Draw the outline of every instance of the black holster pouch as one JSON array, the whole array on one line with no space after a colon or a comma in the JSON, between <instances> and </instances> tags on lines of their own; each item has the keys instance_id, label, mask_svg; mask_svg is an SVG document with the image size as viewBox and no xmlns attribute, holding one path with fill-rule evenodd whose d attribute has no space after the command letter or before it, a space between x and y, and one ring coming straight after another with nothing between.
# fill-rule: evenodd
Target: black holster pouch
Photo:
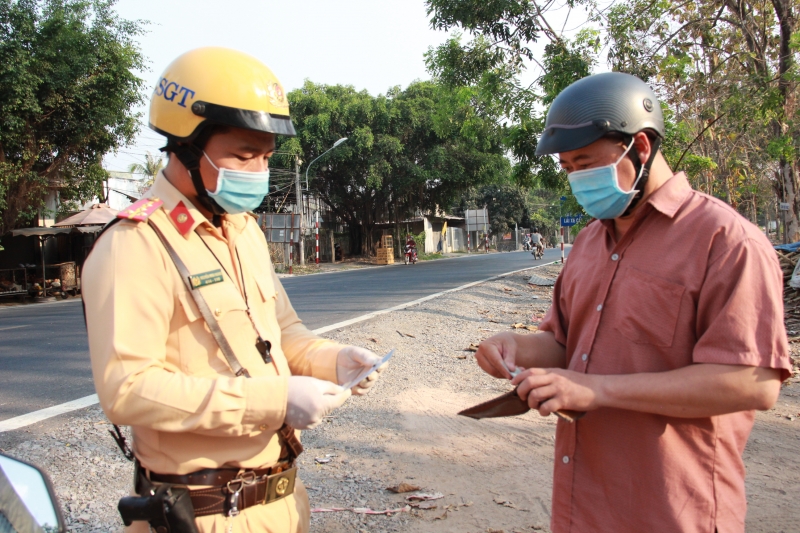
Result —
<instances>
[{"instance_id":1,"label":"black holster pouch","mask_svg":"<svg viewBox=\"0 0 800 533\"><path fill-rule=\"evenodd\" d=\"M124 497L119 501L118 509L125 525L130 526L133 521L147 521L156 533L198 533L193 506L188 489L162 483L155 491L154 495L142 497Z\"/></svg>"}]
</instances>

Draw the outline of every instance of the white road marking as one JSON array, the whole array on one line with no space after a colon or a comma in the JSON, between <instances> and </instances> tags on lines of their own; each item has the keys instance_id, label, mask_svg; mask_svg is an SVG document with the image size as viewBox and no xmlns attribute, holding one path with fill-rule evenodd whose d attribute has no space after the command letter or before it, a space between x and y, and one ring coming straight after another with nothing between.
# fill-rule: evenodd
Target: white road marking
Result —
<instances>
[{"instance_id":1,"label":"white road marking","mask_svg":"<svg viewBox=\"0 0 800 533\"><path fill-rule=\"evenodd\" d=\"M0 328L0 331L4 331L14 329L29 327L29 325L17 325L19 326L14 326L4 327Z\"/></svg>"},{"instance_id":2,"label":"white road marking","mask_svg":"<svg viewBox=\"0 0 800 533\"><path fill-rule=\"evenodd\" d=\"M344 327L373 318L380 315L414 306L449 293L460 291L484 283L498 279L516 273L556 263L557 261L516 270L491 277L427 296L416 300L385 309L366 314L358 317L320 328L311 331L317 335Z\"/></svg>"},{"instance_id":3,"label":"white road marking","mask_svg":"<svg viewBox=\"0 0 800 533\"><path fill-rule=\"evenodd\" d=\"M97 404L99 401L97 394L93 394L82 398L51 407L36 411L6 420L0 421L0 433L15 430L57 416L73 411Z\"/></svg>"},{"instance_id":4,"label":"white road marking","mask_svg":"<svg viewBox=\"0 0 800 533\"><path fill-rule=\"evenodd\" d=\"M0 433L15 430L57 416L76 410L92 406L99 403L98 395L94 394L82 398L6 420L0 421ZM552 262L516 270L491 277L427 296L416 300L385 309L366 314L352 319L313 330L314 334L320 334L341 328L376 317L380 315L414 306L446 294L463 290L516 273L556 263L559 261Z\"/></svg>"}]
</instances>

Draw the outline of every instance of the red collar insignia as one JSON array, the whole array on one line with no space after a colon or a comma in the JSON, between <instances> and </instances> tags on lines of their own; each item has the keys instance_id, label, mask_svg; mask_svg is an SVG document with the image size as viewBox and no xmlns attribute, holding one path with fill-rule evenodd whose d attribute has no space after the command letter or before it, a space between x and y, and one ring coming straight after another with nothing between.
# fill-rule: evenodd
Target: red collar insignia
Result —
<instances>
[{"instance_id":1,"label":"red collar insignia","mask_svg":"<svg viewBox=\"0 0 800 533\"><path fill-rule=\"evenodd\" d=\"M180 234L183 236L190 232L194 224L194 220L189 211L182 201L179 201L175 208L169 213L169 216L173 222Z\"/></svg>"}]
</instances>

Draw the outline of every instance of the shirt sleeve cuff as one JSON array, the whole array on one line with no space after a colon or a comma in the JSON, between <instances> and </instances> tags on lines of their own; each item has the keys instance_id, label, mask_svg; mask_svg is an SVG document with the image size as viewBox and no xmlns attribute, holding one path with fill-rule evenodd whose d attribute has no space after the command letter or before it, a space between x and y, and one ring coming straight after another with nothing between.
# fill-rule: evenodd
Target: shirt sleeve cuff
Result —
<instances>
[{"instance_id":1,"label":"shirt sleeve cuff","mask_svg":"<svg viewBox=\"0 0 800 533\"><path fill-rule=\"evenodd\" d=\"M243 379L247 405L242 422L243 426L252 425L256 426L265 425L270 429L277 430L283 425L286 413L288 394L288 377L273 377L256 377Z\"/></svg>"}]
</instances>

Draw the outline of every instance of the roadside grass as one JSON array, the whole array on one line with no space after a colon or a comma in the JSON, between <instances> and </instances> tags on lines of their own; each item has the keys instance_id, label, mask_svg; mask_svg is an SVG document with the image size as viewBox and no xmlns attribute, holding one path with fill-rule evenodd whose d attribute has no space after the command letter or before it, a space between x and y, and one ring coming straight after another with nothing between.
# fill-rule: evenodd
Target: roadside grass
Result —
<instances>
[{"instance_id":1,"label":"roadside grass","mask_svg":"<svg viewBox=\"0 0 800 533\"><path fill-rule=\"evenodd\" d=\"M423 261L429 261L433 260L442 259L446 257L442 254L437 252L435 253L419 253L418 256L418 260Z\"/></svg>"}]
</instances>

